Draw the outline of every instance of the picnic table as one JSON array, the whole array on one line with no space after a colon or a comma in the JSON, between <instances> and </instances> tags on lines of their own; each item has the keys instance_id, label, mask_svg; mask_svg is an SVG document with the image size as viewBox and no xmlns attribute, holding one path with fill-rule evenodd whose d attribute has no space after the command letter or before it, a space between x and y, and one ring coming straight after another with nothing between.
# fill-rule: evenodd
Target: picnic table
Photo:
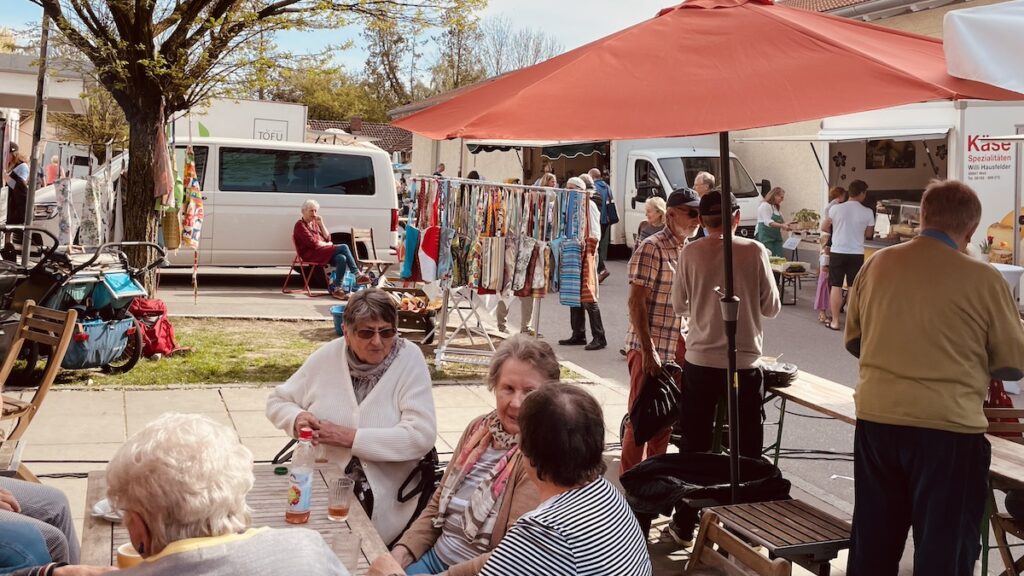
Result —
<instances>
[{"instance_id":1,"label":"picnic table","mask_svg":"<svg viewBox=\"0 0 1024 576\"><path fill-rule=\"evenodd\" d=\"M773 446L776 466L780 449L787 402L792 401L805 407L825 414L844 422L855 425L856 415L853 393L855 389L823 378L801 373L788 387L769 389L767 394L782 398L776 443ZM1024 445L1003 437L987 434L986 437L991 446L990 477L990 485L997 485L1002 489L1024 489ZM990 507L986 510L982 535L983 552L981 557L982 573L987 574L988 566L989 534L988 527L991 515L995 510L991 508L994 498L994 488L990 499Z\"/></svg>"},{"instance_id":2,"label":"picnic table","mask_svg":"<svg viewBox=\"0 0 1024 576\"><path fill-rule=\"evenodd\" d=\"M329 545L338 532L349 532L361 537L361 555L355 575L366 574L370 563L379 556L390 553L368 517L358 504L351 506L347 522L334 522L327 519L327 486L329 481L340 476L337 466L329 465L317 468L312 499L312 511L308 523L297 526L314 530L320 533ZM90 513L95 503L106 497L105 471L89 472L86 502L86 515L83 528L81 558L81 564L105 566L116 564L116 548L129 540L129 535L123 524L92 517ZM296 526L285 523L285 504L288 487L288 476L275 475L271 465L255 465L255 485L246 498L252 512L252 527L288 528Z\"/></svg>"}]
</instances>

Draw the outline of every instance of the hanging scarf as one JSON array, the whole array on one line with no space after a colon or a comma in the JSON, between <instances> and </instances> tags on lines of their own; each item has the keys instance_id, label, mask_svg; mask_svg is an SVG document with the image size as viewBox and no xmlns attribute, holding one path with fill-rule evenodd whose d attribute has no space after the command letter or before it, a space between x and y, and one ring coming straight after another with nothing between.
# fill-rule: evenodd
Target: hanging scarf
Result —
<instances>
[{"instance_id":1,"label":"hanging scarf","mask_svg":"<svg viewBox=\"0 0 1024 576\"><path fill-rule=\"evenodd\" d=\"M371 364L364 362L357 357L350 346L346 346L346 355L353 389L359 405L376 385L382 376L390 367L404 346L406 341L402 338L397 338L393 345L391 350L384 360L378 364Z\"/></svg>"},{"instance_id":2,"label":"hanging scarf","mask_svg":"<svg viewBox=\"0 0 1024 576\"><path fill-rule=\"evenodd\" d=\"M464 533L468 540L478 544L488 545L496 520L498 510L512 469L509 463L518 450L518 436L505 432L496 411L492 411L482 419L471 432L453 466L443 482L437 513L433 520L433 527L438 528L443 526L450 501L481 456L490 447L507 451L495 464L489 475L484 478L469 499L462 518Z\"/></svg>"}]
</instances>

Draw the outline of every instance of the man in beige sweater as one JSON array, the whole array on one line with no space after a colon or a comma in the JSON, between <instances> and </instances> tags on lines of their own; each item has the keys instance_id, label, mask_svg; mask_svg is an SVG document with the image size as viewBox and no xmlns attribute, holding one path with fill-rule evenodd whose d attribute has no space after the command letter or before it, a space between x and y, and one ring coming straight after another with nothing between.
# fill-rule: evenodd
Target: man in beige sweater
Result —
<instances>
[{"instance_id":1,"label":"man in beige sweater","mask_svg":"<svg viewBox=\"0 0 1024 576\"><path fill-rule=\"evenodd\" d=\"M1019 380L1024 374L1024 333L1013 297L1001 275L992 267L964 254L981 218L981 205L974 191L958 181L935 182L925 190L921 206L922 234L912 241L882 250L866 262L853 285L849 299L845 337L846 348L860 359L860 379L855 394L857 420L854 445L855 495L851 550L847 574L851 576L896 575L909 527L914 531L914 573L932 576L963 576L972 574L979 552L979 530L987 493L990 446L984 435L988 424L982 408L990 379Z\"/></svg>"},{"instance_id":2,"label":"man in beige sweater","mask_svg":"<svg viewBox=\"0 0 1024 576\"><path fill-rule=\"evenodd\" d=\"M740 218L739 206L735 196L731 198L731 214L724 218L721 212L721 192L713 191L700 198L699 217L708 237L689 243L682 249L672 287L672 303L676 313L688 318L681 417L683 452L705 452L711 449L716 405L725 401L728 362L726 337L717 288L724 285L724 246L722 241L723 225L730 225L734 233ZM739 299L737 342L737 364L739 379L739 451L742 456L759 458L762 447L763 433L761 420L762 376L758 366L763 342L762 317L774 318L781 310L778 288L771 272L768 253L762 244L750 239L733 236L733 261L735 294ZM686 540L694 526L669 526ZM674 522L681 523L678 514Z\"/></svg>"}]
</instances>

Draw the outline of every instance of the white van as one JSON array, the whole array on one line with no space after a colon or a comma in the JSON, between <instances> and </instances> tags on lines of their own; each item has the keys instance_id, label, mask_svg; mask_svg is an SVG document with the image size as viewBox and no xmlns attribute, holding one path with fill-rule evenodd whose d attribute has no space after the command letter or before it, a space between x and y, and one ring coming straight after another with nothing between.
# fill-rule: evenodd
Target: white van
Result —
<instances>
[{"instance_id":1,"label":"white van","mask_svg":"<svg viewBox=\"0 0 1024 576\"><path fill-rule=\"evenodd\" d=\"M634 242L633 236L646 218L644 202L651 196L665 197L675 189L692 186L697 173L705 171L720 179L721 172L719 152L717 148L691 146L649 148L662 142L634 140L613 142L611 147L612 167L612 189L619 204L620 223L612 228L612 244L624 243L632 249ZM736 234L746 237L753 237L756 224L756 212L765 187L771 188L766 180L756 186L737 156L730 153L730 178L733 194L737 197L741 210L741 220ZM693 139L699 144L701 136Z\"/></svg>"},{"instance_id":2,"label":"white van","mask_svg":"<svg viewBox=\"0 0 1024 576\"><path fill-rule=\"evenodd\" d=\"M390 156L384 151L370 144L333 145L222 138L194 138L192 142L205 210L199 253L199 265L230 266L277 266L291 264L295 254L292 239L292 231L305 199L314 199L321 205L320 213L335 242L347 242L351 228L372 228L378 258L393 259L390 248L397 245L398 203ZM57 230L55 196L52 186L37 191L35 212L38 224ZM191 249L182 248L168 255L172 265L192 265L193 257ZM72 196L80 208L85 187L84 181L77 180L72 182ZM179 174L183 166L185 143L175 144ZM121 170L114 169L115 179Z\"/></svg>"}]
</instances>

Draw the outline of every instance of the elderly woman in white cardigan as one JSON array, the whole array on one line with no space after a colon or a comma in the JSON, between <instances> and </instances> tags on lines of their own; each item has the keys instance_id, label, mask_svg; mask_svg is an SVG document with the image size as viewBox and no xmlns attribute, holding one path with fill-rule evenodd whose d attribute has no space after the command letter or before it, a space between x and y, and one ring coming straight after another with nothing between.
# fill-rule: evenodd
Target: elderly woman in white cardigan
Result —
<instances>
[{"instance_id":1,"label":"elderly woman in white cardigan","mask_svg":"<svg viewBox=\"0 0 1024 576\"><path fill-rule=\"evenodd\" d=\"M307 426L314 430L314 441L325 446L328 460L338 464L370 489L373 495L372 520L385 543L397 539L416 511L416 498L401 504L397 499L398 490L422 457L435 445L436 423L429 370L419 349L397 334L397 309L387 292L370 287L350 297L344 315L345 336L322 346L284 383L276 388L268 399L266 412L271 423L295 437L299 428Z\"/></svg>"}]
</instances>

